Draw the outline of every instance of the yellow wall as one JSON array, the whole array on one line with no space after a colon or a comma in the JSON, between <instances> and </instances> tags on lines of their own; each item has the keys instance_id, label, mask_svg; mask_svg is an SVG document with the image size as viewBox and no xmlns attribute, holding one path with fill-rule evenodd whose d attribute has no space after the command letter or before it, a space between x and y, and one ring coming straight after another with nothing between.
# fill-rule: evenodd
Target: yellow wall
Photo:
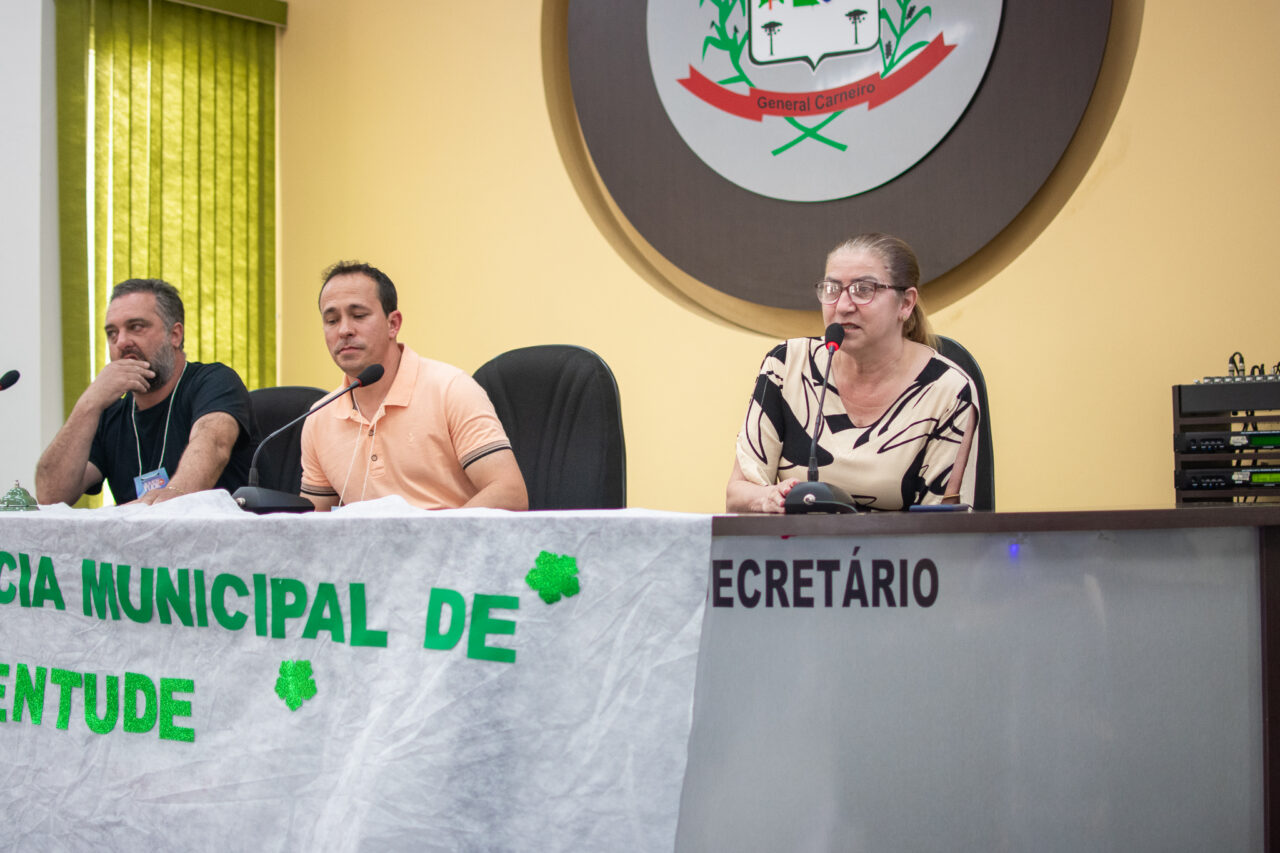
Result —
<instances>
[{"instance_id":1,"label":"yellow wall","mask_svg":"<svg viewBox=\"0 0 1280 853\"><path fill-rule=\"evenodd\" d=\"M421 352L471 370L506 348L552 342L576 343L598 351L613 368L622 390L631 506L702 512L720 510L736 432L760 357L776 338L720 321L665 284L637 252L619 251L606 216L574 187L584 183L552 126L560 86L555 61L542 55L564 0L458 3L433 0L290 0L289 27L281 41L281 382L333 386L339 378L323 346L315 302L319 272L337 258L368 260L396 280L406 321L401 338ZM1280 315L1280 291L1271 286L1268 257L1280 219L1280 165L1271 154L1280 135L1280 57L1269 43L1280 22L1280 5L1252 3L1247 26L1234 27L1229 42L1205 34L1201 2L1115 0L1118 8L1096 102L1064 163L1024 216L975 259L925 289L937 329L966 343L982 364L988 381L995 434L998 505L1003 511L1172 506L1170 386L1225 371L1228 354L1239 348L1249 364L1280 361L1270 318ZM798 280L822 259L796 258Z\"/></svg>"}]
</instances>

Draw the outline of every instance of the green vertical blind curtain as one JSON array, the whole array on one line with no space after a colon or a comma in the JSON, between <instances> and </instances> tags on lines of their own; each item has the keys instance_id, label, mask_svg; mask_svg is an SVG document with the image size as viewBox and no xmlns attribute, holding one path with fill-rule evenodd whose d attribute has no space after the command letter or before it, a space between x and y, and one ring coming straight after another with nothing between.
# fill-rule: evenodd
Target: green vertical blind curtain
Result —
<instances>
[{"instance_id":1,"label":"green vertical blind curtain","mask_svg":"<svg viewBox=\"0 0 1280 853\"><path fill-rule=\"evenodd\" d=\"M187 355L195 361L222 361L235 369L251 388L275 384L275 27L165 0L57 0L59 160L64 399L68 411L107 358L102 316L111 285L128 278L163 278L176 286L184 298Z\"/></svg>"}]
</instances>

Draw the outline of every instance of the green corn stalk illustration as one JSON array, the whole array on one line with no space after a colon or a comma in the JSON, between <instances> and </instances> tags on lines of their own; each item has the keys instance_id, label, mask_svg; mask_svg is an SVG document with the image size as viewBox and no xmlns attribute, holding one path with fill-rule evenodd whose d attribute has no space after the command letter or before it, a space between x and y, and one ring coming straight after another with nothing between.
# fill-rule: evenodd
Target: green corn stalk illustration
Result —
<instances>
[{"instance_id":1,"label":"green corn stalk illustration","mask_svg":"<svg viewBox=\"0 0 1280 853\"><path fill-rule=\"evenodd\" d=\"M708 48L713 48L725 52L736 74L716 82L720 85L728 85L741 82L750 87L755 86L742 67L741 56L749 38L749 29L739 36L739 28L735 23L731 33L728 28L731 18L738 9L745 20L747 13L746 0L699 0L699 8L709 1L717 10L717 17L710 25L714 35L704 38L701 57L705 60ZM820 133L829 123L842 114L842 110L832 113L816 125L807 125L792 116L783 116L784 120L800 133L797 137L770 152L775 157L805 140L823 143L843 153L848 146Z\"/></svg>"},{"instance_id":2,"label":"green corn stalk illustration","mask_svg":"<svg viewBox=\"0 0 1280 853\"><path fill-rule=\"evenodd\" d=\"M903 49L903 45L911 29L925 16L932 18L932 6L926 6L918 10L911 0L891 0L898 8L898 18L896 23L883 5L880 10L880 18L888 27L893 37L893 41L881 41L880 49L883 69L880 76L886 77L911 54L927 46L928 41L924 40L918 41Z\"/></svg>"}]
</instances>

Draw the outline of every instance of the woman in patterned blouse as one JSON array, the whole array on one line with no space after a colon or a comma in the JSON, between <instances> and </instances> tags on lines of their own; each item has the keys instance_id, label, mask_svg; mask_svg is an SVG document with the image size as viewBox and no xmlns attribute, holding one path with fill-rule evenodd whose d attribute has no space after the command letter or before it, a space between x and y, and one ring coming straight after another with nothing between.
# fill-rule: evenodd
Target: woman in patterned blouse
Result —
<instances>
[{"instance_id":1,"label":"woman in patterned blouse","mask_svg":"<svg viewBox=\"0 0 1280 853\"><path fill-rule=\"evenodd\" d=\"M919 266L912 249L901 239L881 234L863 234L845 241L828 255L825 276L815 287L826 324L839 323L845 332L844 342L831 361L830 387L820 417L817 411L827 359L822 338L797 338L778 345L764 358L737 443L735 465L728 485L726 504L729 512L783 512L786 494L806 475L813 432L820 427L818 448L819 480L846 489L860 508L902 509L915 504L972 502L978 450L971 446L979 415L975 385L963 370L934 350L933 336L919 300Z\"/></svg>"}]
</instances>

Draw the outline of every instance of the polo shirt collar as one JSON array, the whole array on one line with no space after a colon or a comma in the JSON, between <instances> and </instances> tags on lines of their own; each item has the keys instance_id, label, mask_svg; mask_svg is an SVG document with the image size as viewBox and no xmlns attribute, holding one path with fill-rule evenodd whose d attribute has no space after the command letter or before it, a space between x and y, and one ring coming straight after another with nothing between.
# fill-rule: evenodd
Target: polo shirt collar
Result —
<instances>
[{"instance_id":1,"label":"polo shirt collar","mask_svg":"<svg viewBox=\"0 0 1280 853\"><path fill-rule=\"evenodd\" d=\"M384 407L389 406L407 406L411 404L413 390L416 386L420 364L420 359L414 351L405 344L398 344L401 350L401 355L396 377L383 403Z\"/></svg>"},{"instance_id":2,"label":"polo shirt collar","mask_svg":"<svg viewBox=\"0 0 1280 853\"><path fill-rule=\"evenodd\" d=\"M407 344L397 344L401 351L401 356L396 376L382 404L383 409L392 406L406 407L410 405L420 366L420 358ZM345 405L336 401L331 406L332 417L344 420L357 420L357 411L349 393Z\"/></svg>"}]
</instances>

